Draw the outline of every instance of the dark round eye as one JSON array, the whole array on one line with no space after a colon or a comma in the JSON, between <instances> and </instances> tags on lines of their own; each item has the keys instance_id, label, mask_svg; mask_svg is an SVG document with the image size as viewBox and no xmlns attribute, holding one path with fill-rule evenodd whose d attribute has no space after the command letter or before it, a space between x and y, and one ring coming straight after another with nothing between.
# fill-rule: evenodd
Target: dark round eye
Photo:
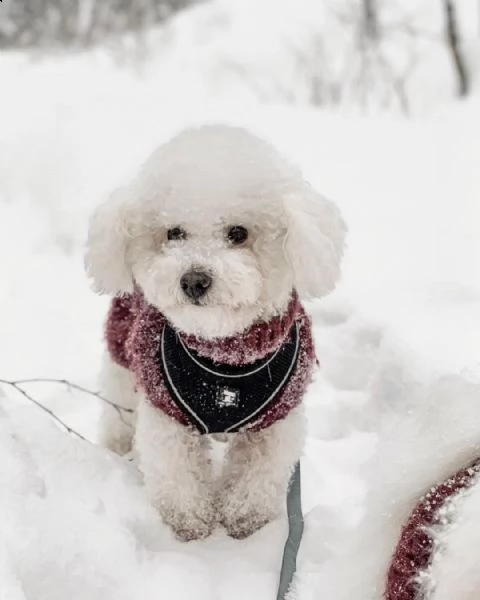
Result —
<instances>
[{"instance_id":1,"label":"dark round eye","mask_svg":"<svg viewBox=\"0 0 480 600\"><path fill-rule=\"evenodd\" d=\"M181 240L185 239L187 235L185 230L180 227L174 227L170 229L169 229L167 233L168 240Z\"/></svg>"},{"instance_id":2,"label":"dark round eye","mask_svg":"<svg viewBox=\"0 0 480 600\"><path fill-rule=\"evenodd\" d=\"M248 230L244 227L240 225L235 225L229 227L227 231L227 238L232 244L237 245L244 243L248 238Z\"/></svg>"}]
</instances>

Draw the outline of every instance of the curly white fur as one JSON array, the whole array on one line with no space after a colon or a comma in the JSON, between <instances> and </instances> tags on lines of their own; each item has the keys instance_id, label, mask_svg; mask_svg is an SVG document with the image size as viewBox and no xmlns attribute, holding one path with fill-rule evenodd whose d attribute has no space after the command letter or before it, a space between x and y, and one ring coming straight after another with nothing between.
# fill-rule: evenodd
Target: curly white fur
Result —
<instances>
[{"instance_id":1,"label":"curly white fur","mask_svg":"<svg viewBox=\"0 0 480 600\"><path fill-rule=\"evenodd\" d=\"M301 297L320 297L334 288L339 275L346 228L336 207L312 189L299 172L268 144L242 129L215 125L185 131L153 153L132 183L113 193L91 218L86 263L98 291L115 295L132 291L135 281L147 297L179 330L206 338L229 336L241 332L257 320L268 320L286 309L293 287ZM143 401L139 405L136 444L148 489L164 517L184 540L207 535L213 526L209 463L206 456L209 441L168 420ZM222 489L215 496L221 519L232 535L244 537L275 516L293 464L298 459L304 436L299 415L291 415L283 422L259 434L237 434L230 448ZM126 373L106 362L104 392L135 407L138 400ZM180 286L180 277L190 269L199 269L210 274L213 284L197 306L186 297ZM127 427L105 420L104 443L121 452L128 450L131 440ZM241 247L231 247L225 234L229 226L244 226L250 235ZM183 240L168 240L167 230L179 226L187 234Z\"/></svg>"}]
</instances>

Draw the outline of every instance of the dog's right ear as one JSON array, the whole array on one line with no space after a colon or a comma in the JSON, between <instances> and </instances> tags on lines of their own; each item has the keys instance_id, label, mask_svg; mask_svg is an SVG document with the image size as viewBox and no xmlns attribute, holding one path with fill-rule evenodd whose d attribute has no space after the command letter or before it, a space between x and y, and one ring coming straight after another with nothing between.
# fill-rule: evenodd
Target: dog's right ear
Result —
<instances>
[{"instance_id":1,"label":"dog's right ear","mask_svg":"<svg viewBox=\"0 0 480 600\"><path fill-rule=\"evenodd\" d=\"M340 268L344 250L344 245L347 229L340 212L337 206L313 189L308 182L303 181L296 192L285 198L285 207L288 220L288 229L284 244L285 255L292 268L294 275L296 289L302 299L320 298L333 290L340 275Z\"/></svg>"},{"instance_id":2,"label":"dog's right ear","mask_svg":"<svg viewBox=\"0 0 480 600\"><path fill-rule=\"evenodd\" d=\"M131 212L128 188L120 188L112 193L110 197L98 207L90 219L85 263L87 272L93 280L96 291L113 295L133 292L133 281L132 272L127 260L127 246L130 235L129 230L129 216Z\"/></svg>"}]
</instances>

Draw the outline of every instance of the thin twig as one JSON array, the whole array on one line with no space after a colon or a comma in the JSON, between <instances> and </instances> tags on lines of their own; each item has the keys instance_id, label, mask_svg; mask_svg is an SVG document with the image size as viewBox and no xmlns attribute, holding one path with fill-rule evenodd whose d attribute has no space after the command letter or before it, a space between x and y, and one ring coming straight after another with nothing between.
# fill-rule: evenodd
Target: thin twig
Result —
<instances>
[{"instance_id":1,"label":"thin twig","mask_svg":"<svg viewBox=\"0 0 480 600\"><path fill-rule=\"evenodd\" d=\"M89 395L93 396L111 406L117 413L123 424L131 427L131 424L126 421L122 413L134 414L134 409L129 408L125 408L106 398L98 392L90 390L89 389L65 379L45 378L31 378L29 379L16 380L14 383L18 385L37 383L51 383L63 385L70 389L73 389Z\"/></svg>"},{"instance_id":2,"label":"thin twig","mask_svg":"<svg viewBox=\"0 0 480 600\"><path fill-rule=\"evenodd\" d=\"M17 380L14 382L18 384L41 383L54 383L64 385L68 387L93 396L108 404L114 408L127 413L133 413L134 409L123 407L104 397L100 392L94 391L65 379L45 378L32 378L28 379Z\"/></svg>"},{"instance_id":3,"label":"thin twig","mask_svg":"<svg viewBox=\"0 0 480 600\"><path fill-rule=\"evenodd\" d=\"M84 441L89 441L79 433L73 429L69 426L54 413L51 410L40 403L28 394L17 382L0 379L0 384L6 385L11 387L24 396L28 400L45 412L54 420L58 423L68 432L73 434Z\"/></svg>"}]
</instances>

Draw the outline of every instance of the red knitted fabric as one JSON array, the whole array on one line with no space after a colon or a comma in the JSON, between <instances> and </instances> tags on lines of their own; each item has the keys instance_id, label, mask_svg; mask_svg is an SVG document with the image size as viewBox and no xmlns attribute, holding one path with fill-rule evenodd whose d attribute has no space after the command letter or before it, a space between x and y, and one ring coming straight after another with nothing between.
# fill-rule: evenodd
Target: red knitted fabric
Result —
<instances>
[{"instance_id":1,"label":"red knitted fabric","mask_svg":"<svg viewBox=\"0 0 480 600\"><path fill-rule=\"evenodd\" d=\"M256 323L244 332L236 336L211 340L205 340L191 336L183 336L185 344L202 355L220 363L240 366L254 362L270 354L282 345L295 320L299 325L300 348L296 367L290 378L275 400L256 419L244 427L250 431L258 431L283 418L300 403L310 380L316 359L310 321L297 297L294 293L285 314L274 318L267 322ZM108 349L113 360L133 373L138 387L142 389L151 403L184 425L192 425L189 418L177 405L171 397L163 380L163 373L158 359L161 336L166 319L160 311L146 301L138 289L134 294L116 298L112 302L106 325L106 339Z\"/></svg>"},{"instance_id":2,"label":"red knitted fabric","mask_svg":"<svg viewBox=\"0 0 480 600\"><path fill-rule=\"evenodd\" d=\"M252 363L275 351L283 342L287 336L294 321L303 310L296 294L294 293L287 311L284 315L274 317L268 322L259 322L254 324L244 332L234 336L211 340L200 339L194 336L181 336L188 347L196 351L201 355L207 357L220 364L241 365Z\"/></svg>"},{"instance_id":3,"label":"red knitted fabric","mask_svg":"<svg viewBox=\"0 0 480 600\"><path fill-rule=\"evenodd\" d=\"M418 575L429 566L432 558L433 548L433 541L426 529L439 523L439 512L446 502L465 489L472 485L475 477L480 471L480 460L470 467L459 472L444 482L431 489L420 501L403 529L400 540L394 553L387 577L387 584L385 594L385 600L416 600L418 591Z\"/></svg>"},{"instance_id":4,"label":"red knitted fabric","mask_svg":"<svg viewBox=\"0 0 480 600\"><path fill-rule=\"evenodd\" d=\"M135 321L134 298L130 295L123 296L114 298L111 305L106 325L106 336L107 346L111 356L117 363L126 368L129 368L129 361L126 350L126 339Z\"/></svg>"}]
</instances>

